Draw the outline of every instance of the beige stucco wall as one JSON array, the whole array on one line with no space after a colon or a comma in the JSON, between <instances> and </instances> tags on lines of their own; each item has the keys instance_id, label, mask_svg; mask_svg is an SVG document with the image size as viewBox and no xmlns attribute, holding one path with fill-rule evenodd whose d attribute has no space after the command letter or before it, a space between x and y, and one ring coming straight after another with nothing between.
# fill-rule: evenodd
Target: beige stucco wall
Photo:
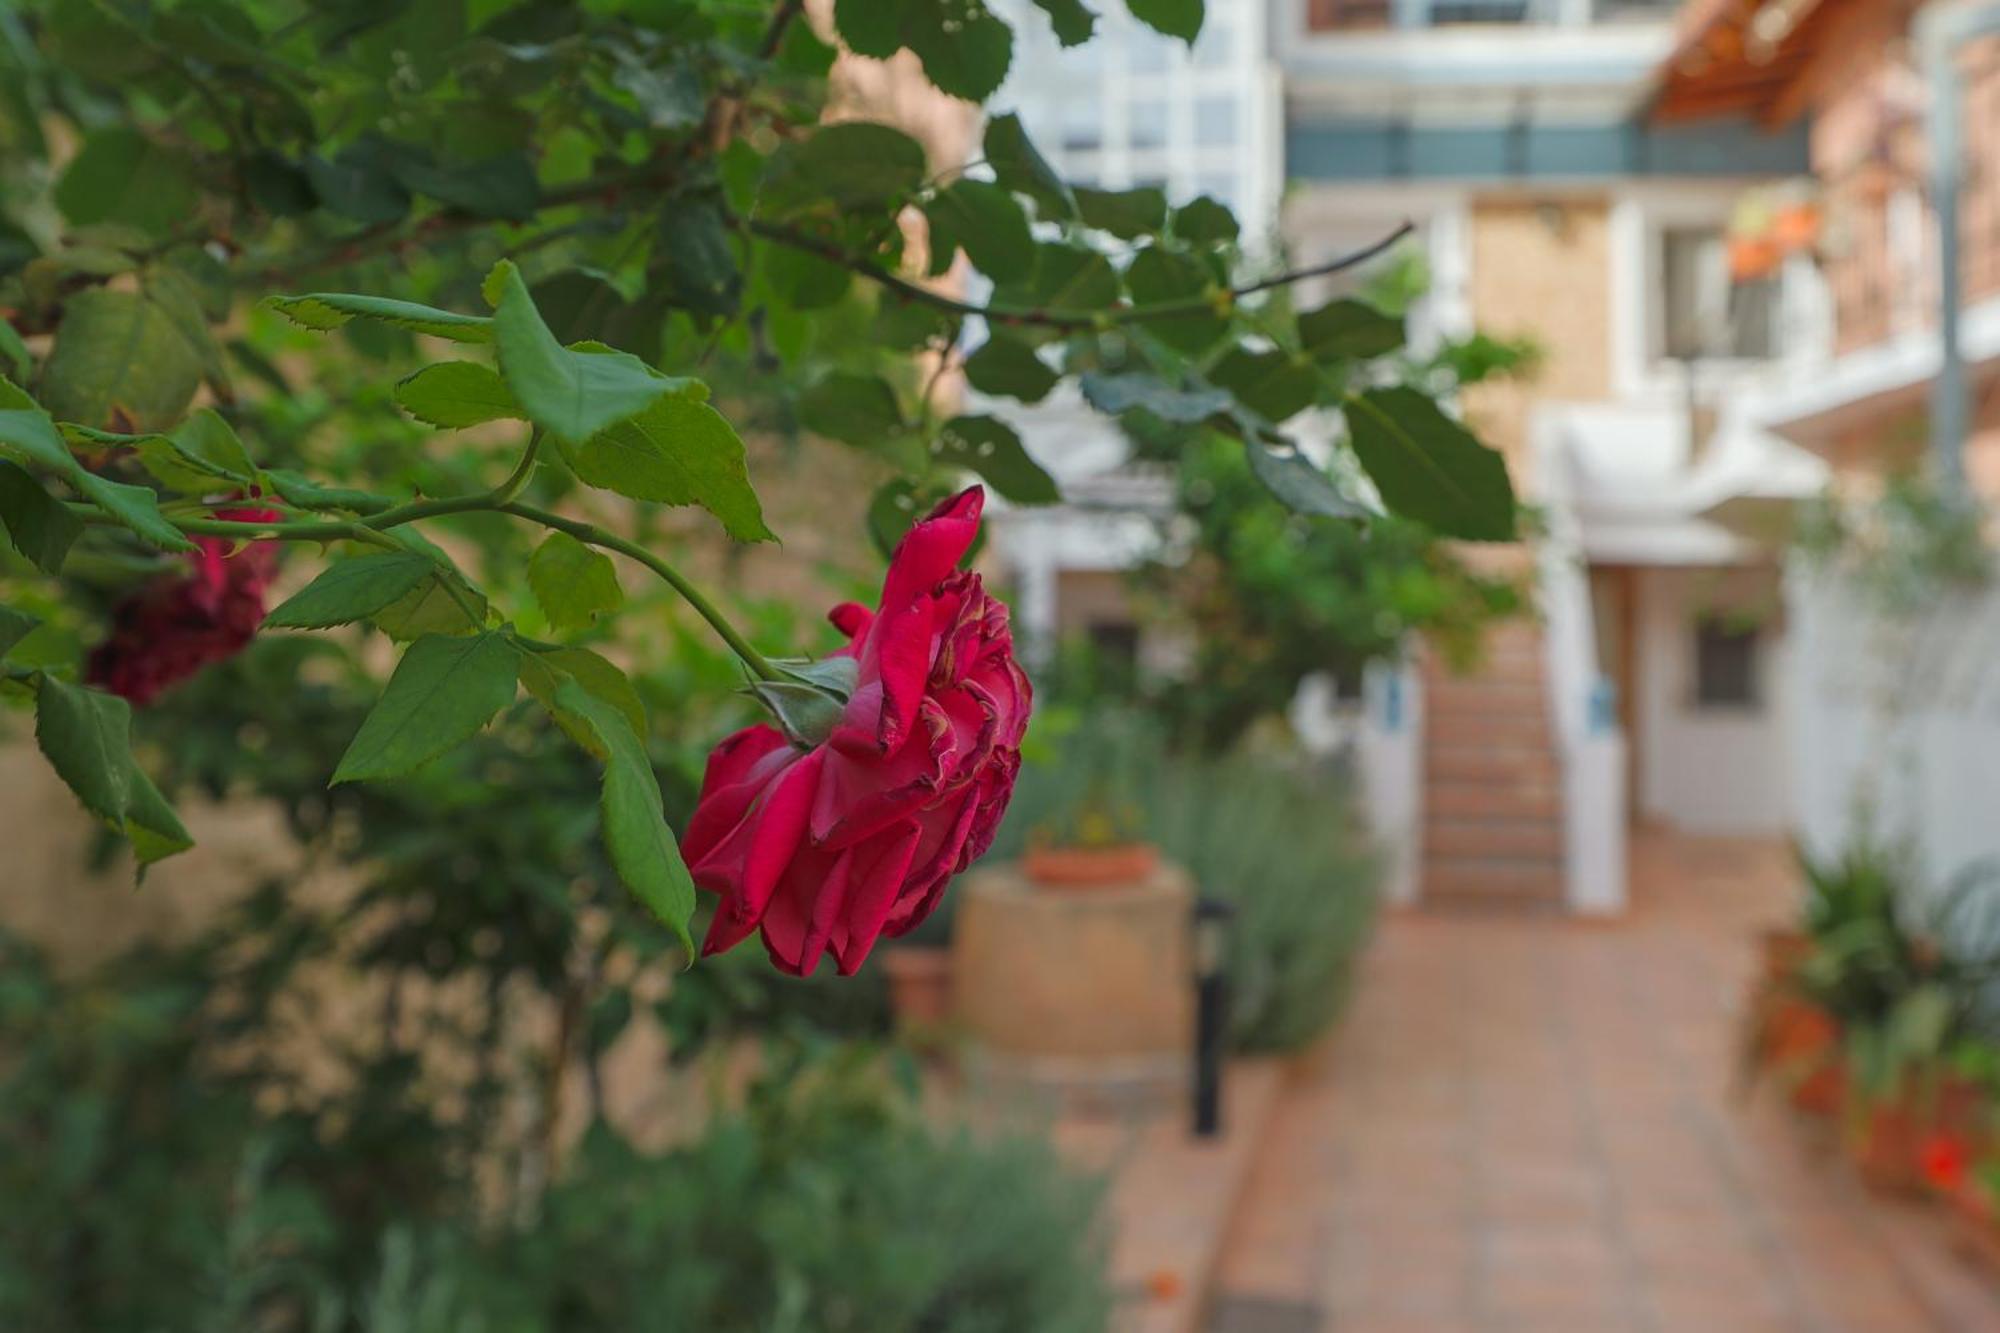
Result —
<instances>
[{"instance_id":1,"label":"beige stucco wall","mask_svg":"<svg viewBox=\"0 0 2000 1333\"><path fill-rule=\"evenodd\" d=\"M1532 490L1527 457L1527 427L1534 406L1541 400L1596 400L1611 393L1611 254L1608 200L1592 196L1503 196L1476 198L1471 207L1470 303L1474 325L1491 336L1531 336L1543 354L1533 376L1476 386L1464 395L1467 415L1484 440L1505 452L1518 485Z\"/></svg>"}]
</instances>

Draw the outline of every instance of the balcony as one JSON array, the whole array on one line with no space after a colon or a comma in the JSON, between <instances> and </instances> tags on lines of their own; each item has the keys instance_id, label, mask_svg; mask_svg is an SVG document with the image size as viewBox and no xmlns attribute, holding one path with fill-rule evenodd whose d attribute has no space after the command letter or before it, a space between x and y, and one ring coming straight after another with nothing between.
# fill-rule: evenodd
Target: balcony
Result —
<instances>
[{"instance_id":1,"label":"balcony","mask_svg":"<svg viewBox=\"0 0 2000 1333\"><path fill-rule=\"evenodd\" d=\"M1526 27L1581 27L1599 24L1667 23L1678 9L1678 0L1306 0L1307 30L1314 33L1425 29L1474 25Z\"/></svg>"}]
</instances>

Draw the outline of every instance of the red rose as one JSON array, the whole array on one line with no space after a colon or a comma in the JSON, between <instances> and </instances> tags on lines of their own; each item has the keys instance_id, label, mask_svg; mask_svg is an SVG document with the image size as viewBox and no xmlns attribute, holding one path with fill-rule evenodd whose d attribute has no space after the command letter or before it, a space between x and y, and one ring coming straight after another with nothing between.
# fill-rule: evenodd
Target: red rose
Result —
<instances>
[{"instance_id":1,"label":"red rose","mask_svg":"<svg viewBox=\"0 0 2000 1333\"><path fill-rule=\"evenodd\" d=\"M770 725L753 725L723 740L710 755L701 796L682 843L696 884L723 897L702 949L707 954L730 948L757 929L778 968L809 976L830 947L841 975L852 975L880 935L904 934L932 912L950 880L987 850L1011 793L1031 702L1029 684L1014 660L1006 608L987 594L978 575L956 569L977 534L983 494L976 486L941 504L905 536L892 556L879 611L843 603L829 617L853 642L839 654L857 662L855 688L827 738L806 748Z\"/></svg>"},{"instance_id":2,"label":"red rose","mask_svg":"<svg viewBox=\"0 0 2000 1333\"><path fill-rule=\"evenodd\" d=\"M264 597L275 562L275 549L267 543L252 543L231 554L236 543L219 537L197 536L189 574L156 581L113 608L111 634L92 651L86 668L86 681L143 706L151 702L161 691L240 651L252 639L265 613ZM279 515L269 510L241 509L218 513L217 517L251 523L276 521Z\"/></svg>"}]
</instances>

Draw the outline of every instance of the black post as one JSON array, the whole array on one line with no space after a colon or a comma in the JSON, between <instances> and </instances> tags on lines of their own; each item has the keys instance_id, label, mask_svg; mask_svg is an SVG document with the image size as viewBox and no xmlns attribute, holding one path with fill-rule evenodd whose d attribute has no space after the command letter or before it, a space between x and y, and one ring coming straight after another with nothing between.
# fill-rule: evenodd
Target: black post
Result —
<instances>
[{"instance_id":1,"label":"black post","mask_svg":"<svg viewBox=\"0 0 2000 1333\"><path fill-rule=\"evenodd\" d=\"M1203 897L1195 902L1192 925L1196 1003L1193 1132L1197 1138L1213 1138L1220 1133L1222 1080L1227 1024L1227 979L1224 964L1224 946L1227 923L1234 911L1230 904Z\"/></svg>"}]
</instances>

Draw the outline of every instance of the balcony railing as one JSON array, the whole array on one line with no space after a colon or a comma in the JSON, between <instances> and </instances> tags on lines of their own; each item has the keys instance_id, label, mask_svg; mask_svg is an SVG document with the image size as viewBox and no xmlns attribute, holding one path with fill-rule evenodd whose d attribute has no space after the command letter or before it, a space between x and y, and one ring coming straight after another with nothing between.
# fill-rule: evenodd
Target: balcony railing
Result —
<instances>
[{"instance_id":1,"label":"balcony railing","mask_svg":"<svg viewBox=\"0 0 2000 1333\"><path fill-rule=\"evenodd\" d=\"M1679 7L1678 0L1307 0L1308 27L1316 32L1380 29L1420 29L1464 25L1566 27L1629 22L1668 22Z\"/></svg>"}]
</instances>

